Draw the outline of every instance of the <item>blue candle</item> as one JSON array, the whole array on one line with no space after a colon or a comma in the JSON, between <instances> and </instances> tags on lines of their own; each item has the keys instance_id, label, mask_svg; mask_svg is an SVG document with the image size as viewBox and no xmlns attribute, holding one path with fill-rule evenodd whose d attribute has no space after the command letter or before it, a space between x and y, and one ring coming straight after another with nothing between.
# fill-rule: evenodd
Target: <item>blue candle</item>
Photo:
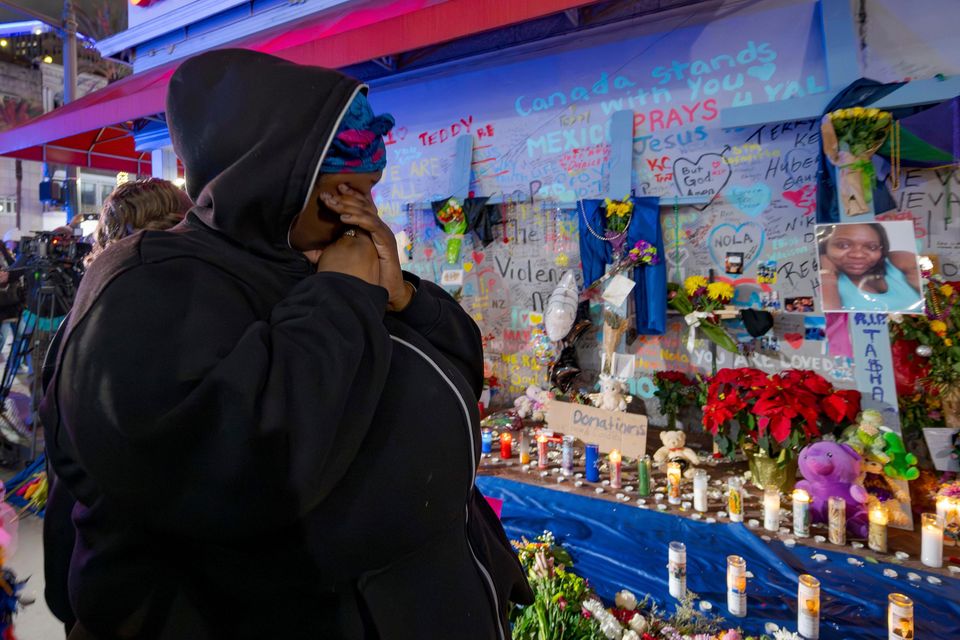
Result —
<instances>
[{"instance_id":1,"label":"blue candle","mask_svg":"<svg viewBox=\"0 0 960 640\"><path fill-rule=\"evenodd\" d=\"M600 478L599 469L599 446L595 444L587 444L585 448L585 452L586 480L589 482L599 482Z\"/></svg>"},{"instance_id":2,"label":"blue candle","mask_svg":"<svg viewBox=\"0 0 960 640\"><path fill-rule=\"evenodd\" d=\"M486 454L490 454L492 450L492 434L490 429L482 429L481 434L481 453Z\"/></svg>"}]
</instances>

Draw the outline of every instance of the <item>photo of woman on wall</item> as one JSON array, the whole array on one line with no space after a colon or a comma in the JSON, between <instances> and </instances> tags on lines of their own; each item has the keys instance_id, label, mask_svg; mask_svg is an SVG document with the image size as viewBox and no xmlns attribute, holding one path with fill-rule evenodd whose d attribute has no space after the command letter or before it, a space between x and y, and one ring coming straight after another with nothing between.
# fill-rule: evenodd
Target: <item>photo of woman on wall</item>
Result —
<instances>
[{"instance_id":1,"label":"photo of woman on wall","mask_svg":"<svg viewBox=\"0 0 960 640\"><path fill-rule=\"evenodd\" d=\"M920 313L924 310L912 223L907 221L893 222L852 223L817 225L817 235L819 250L822 309L826 311L860 311Z\"/></svg>"}]
</instances>

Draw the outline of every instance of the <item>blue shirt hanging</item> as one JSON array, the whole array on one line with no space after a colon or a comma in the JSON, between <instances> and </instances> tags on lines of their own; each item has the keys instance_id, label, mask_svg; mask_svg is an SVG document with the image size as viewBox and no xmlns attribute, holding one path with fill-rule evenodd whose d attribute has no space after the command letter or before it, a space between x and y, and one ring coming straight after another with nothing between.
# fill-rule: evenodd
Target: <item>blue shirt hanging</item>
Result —
<instances>
[{"instance_id":1,"label":"blue shirt hanging","mask_svg":"<svg viewBox=\"0 0 960 640\"><path fill-rule=\"evenodd\" d=\"M667 304L666 259L663 245L659 203L659 197L633 197L634 208L630 218L624 250L624 254L639 241L644 240L654 246L660 259L657 265L640 267L634 270L632 278L636 283L633 293L637 333L643 335L661 335L665 333ZM605 227L605 215L602 207L604 200L582 200L578 208L580 232L579 239L584 282L588 285L604 275L606 265L611 264L613 260L612 244L608 241L594 236L586 225L602 234Z\"/></svg>"}]
</instances>

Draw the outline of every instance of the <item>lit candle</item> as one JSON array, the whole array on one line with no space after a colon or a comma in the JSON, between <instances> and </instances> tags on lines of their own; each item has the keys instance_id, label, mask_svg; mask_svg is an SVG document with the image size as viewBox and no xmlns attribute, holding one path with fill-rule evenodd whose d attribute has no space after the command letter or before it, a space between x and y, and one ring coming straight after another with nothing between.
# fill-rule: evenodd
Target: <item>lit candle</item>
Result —
<instances>
[{"instance_id":1,"label":"lit candle","mask_svg":"<svg viewBox=\"0 0 960 640\"><path fill-rule=\"evenodd\" d=\"M741 478L737 477L733 477L728 480L728 511L731 522L743 522L744 518L743 513L743 482Z\"/></svg>"},{"instance_id":2,"label":"lit candle","mask_svg":"<svg viewBox=\"0 0 960 640\"><path fill-rule=\"evenodd\" d=\"M685 545L680 542L672 541L669 545L668 567L669 577L669 592L672 597L679 599L683 599L686 595L686 552Z\"/></svg>"},{"instance_id":3,"label":"lit candle","mask_svg":"<svg viewBox=\"0 0 960 640\"><path fill-rule=\"evenodd\" d=\"M677 462L670 462L667 466L667 491L669 504L681 504L681 465Z\"/></svg>"},{"instance_id":4,"label":"lit candle","mask_svg":"<svg viewBox=\"0 0 960 640\"><path fill-rule=\"evenodd\" d=\"M952 499L946 496L938 496L936 500L936 515L943 519L947 523L950 519L950 513L952 510Z\"/></svg>"},{"instance_id":5,"label":"lit candle","mask_svg":"<svg viewBox=\"0 0 960 640\"><path fill-rule=\"evenodd\" d=\"M708 509L707 494L708 482L709 478L706 470L698 469L695 473L693 480L694 494L694 509L699 512L706 512Z\"/></svg>"},{"instance_id":6,"label":"lit candle","mask_svg":"<svg viewBox=\"0 0 960 640\"><path fill-rule=\"evenodd\" d=\"M921 560L924 565L931 567L938 568L942 567L943 561L943 552L944 520L936 514L930 513L923 513L921 517L922 529Z\"/></svg>"},{"instance_id":7,"label":"lit candle","mask_svg":"<svg viewBox=\"0 0 960 640\"><path fill-rule=\"evenodd\" d=\"M490 429L486 428L481 430L481 454L490 454L492 449L492 433Z\"/></svg>"},{"instance_id":8,"label":"lit candle","mask_svg":"<svg viewBox=\"0 0 960 640\"><path fill-rule=\"evenodd\" d=\"M819 636L820 602L820 581L810 575L804 574L799 577L798 598L798 631L801 636L810 640L817 640Z\"/></svg>"},{"instance_id":9,"label":"lit candle","mask_svg":"<svg viewBox=\"0 0 960 640\"><path fill-rule=\"evenodd\" d=\"M573 474L574 454L574 437L568 435L563 437L562 442L562 448L561 469L563 476L569 476Z\"/></svg>"},{"instance_id":10,"label":"lit candle","mask_svg":"<svg viewBox=\"0 0 960 640\"><path fill-rule=\"evenodd\" d=\"M609 455L610 477L610 487L616 489L622 487L622 456L618 450L614 449Z\"/></svg>"},{"instance_id":11,"label":"lit candle","mask_svg":"<svg viewBox=\"0 0 960 640\"><path fill-rule=\"evenodd\" d=\"M877 505L869 511L868 545L870 549L882 553L887 552L887 532L888 514L882 505Z\"/></svg>"},{"instance_id":12,"label":"lit candle","mask_svg":"<svg viewBox=\"0 0 960 640\"><path fill-rule=\"evenodd\" d=\"M830 542L841 546L845 545L846 539L846 502L842 497L832 496L828 502L828 520L829 526L828 533Z\"/></svg>"},{"instance_id":13,"label":"lit candle","mask_svg":"<svg viewBox=\"0 0 960 640\"><path fill-rule=\"evenodd\" d=\"M652 473L652 466L650 457L647 455L643 455L638 461L638 494L645 497L650 495L650 481Z\"/></svg>"},{"instance_id":14,"label":"lit candle","mask_svg":"<svg viewBox=\"0 0 960 640\"><path fill-rule=\"evenodd\" d=\"M538 469L547 469L548 437L541 435L537 439L538 463Z\"/></svg>"},{"instance_id":15,"label":"lit candle","mask_svg":"<svg viewBox=\"0 0 960 640\"><path fill-rule=\"evenodd\" d=\"M775 532L779 530L780 514L780 495L778 489L769 487L764 490L763 504L764 518L764 529Z\"/></svg>"},{"instance_id":16,"label":"lit candle","mask_svg":"<svg viewBox=\"0 0 960 640\"><path fill-rule=\"evenodd\" d=\"M810 536L810 526L811 522L810 509L811 498L807 492L798 488L793 493L793 527L794 535L798 537L805 538Z\"/></svg>"},{"instance_id":17,"label":"lit candle","mask_svg":"<svg viewBox=\"0 0 960 640\"><path fill-rule=\"evenodd\" d=\"M911 598L899 593L893 593L888 595L888 640L902 640L914 638L914 619L913 602Z\"/></svg>"},{"instance_id":18,"label":"lit candle","mask_svg":"<svg viewBox=\"0 0 960 640\"><path fill-rule=\"evenodd\" d=\"M746 568L745 561L741 556L731 555L727 559L727 583L728 609L731 615L735 617L745 617L747 613L746 582Z\"/></svg>"},{"instance_id":19,"label":"lit candle","mask_svg":"<svg viewBox=\"0 0 960 640\"><path fill-rule=\"evenodd\" d=\"M520 464L526 465L530 463L529 436L526 429L522 429L520 437L519 454Z\"/></svg>"},{"instance_id":20,"label":"lit candle","mask_svg":"<svg viewBox=\"0 0 960 640\"><path fill-rule=\"evenodd\" d=\"M599 473L599 446L596 444L587 444L585 447L585 477L588 482L599 482L600 478Z\"/></svg>"},{"instance_id":21,"label":"lit candle","mask_svg":"<svg viewBox=\"0 0 960 640\"><path fill-rule=\"evenodd\" d=\"M512 458L512 435L506 431L500 434L500 454L502 459L506 460Z\"/></svg>"}]
</instances>

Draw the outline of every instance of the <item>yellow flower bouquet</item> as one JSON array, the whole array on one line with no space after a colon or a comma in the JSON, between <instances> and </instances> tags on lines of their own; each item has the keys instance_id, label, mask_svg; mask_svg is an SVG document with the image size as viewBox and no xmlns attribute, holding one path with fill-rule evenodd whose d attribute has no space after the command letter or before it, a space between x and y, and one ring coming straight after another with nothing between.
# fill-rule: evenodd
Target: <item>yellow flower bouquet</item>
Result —
<instances>
[{"instance_id":1,"label":"yellow flower bouquet","mask_svg":"<svg viewBox=\"0 0 960 640\"><path fill-rule=\"evenodd\" d=\"M828 114L820 121L824 152L832 164L839 168L839 188L846 215L858 215L868 213L876 174L871 158L885 141L892 124L891 113L872 108L855 107L847 109L839 109Z\"/></svg>"},{"instance_id":2,"label":"yellow flower bouquet","mask_svg":"<svg viewBox=\"0 0 960 640\"><path fill-rule=\"evenodd\" d=\"M720 319L715 313L731 302L735 294L734 286L724 282L709 282L704 276L689 276L682 285L668 283L668 306L684 315L685 320L690 328L687 345L688 350L692 350L697 328L702 335L724 349L737 354L737 343L722 326Z\"/></svg>"}]
</instances>

